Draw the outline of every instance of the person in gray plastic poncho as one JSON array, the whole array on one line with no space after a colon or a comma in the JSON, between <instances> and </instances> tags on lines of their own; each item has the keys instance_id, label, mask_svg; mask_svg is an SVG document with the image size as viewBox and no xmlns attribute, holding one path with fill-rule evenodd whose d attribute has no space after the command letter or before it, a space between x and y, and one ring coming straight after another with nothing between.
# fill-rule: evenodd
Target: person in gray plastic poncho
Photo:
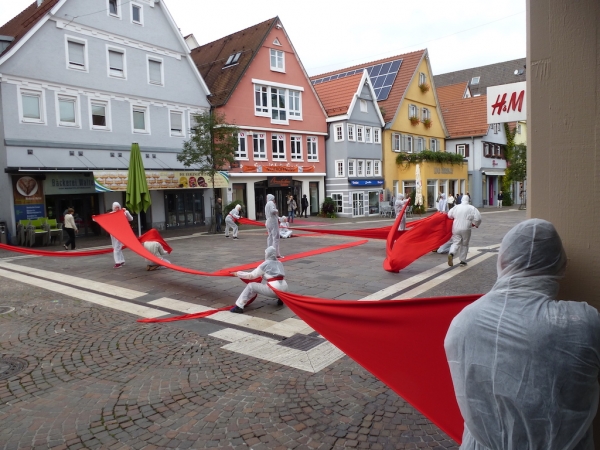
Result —
<instances>
[{"instance_id":1,"label":"person in gray plastic poncho","mask_svg":"<svg viewBox=\"0 0 600 450\"><path fill-rule=\"evenodd\" d=\"M282 258L279 249L279 241L280 237L279 232L279 217L277 207L274 201L275 197L271 194L267 194L267 202L265 206L265 215L266 221L265 225L267 229L268 233L267 243L267 247L274 247L276 251L276 258Z\"/></svg>"},{"instance_id":2,"label":"person in gray plastic poncho","mask_svg":"<svg viewBox=\"0 0 600 450\"><path fill-rule=\"evenodd\" d=\"M398 193L400 194L397 194L397 198L394 204L394 206L396 217L400 214L402 210L408 201L402 193ZM406 214L404 214L400 222L400 224L398 230L405 230L406 224Z\"/></svg>"},{"instance_id":3,"label":"person in gray plastic poncho","mask_svg":"<svg viewBox=\"0 0 600 450\"><path fill-rule=\"evenodd\" d=\"M277 260L276 251L274 247L270 246L265 251L265 261L258 267L251 272L244 272L240 271L231 273L242 279L251 280L261 278L261 282L252 282L248 283L236 302L236 305L229 311L233 313L243 313L246 305L254 300L258 294L271 298L277 298L277 305L282 307L283 303L270 288L272 287L282 291L288 291L288 286L285 280L285 271L282 263Z\"/></svg>"},{"instance_id":4,"label":"person in gray plastic poncho","mask_svg":"<svg viewBox=\"0 0 600 450\"><path fill-rule=\"evenodd\" d=\"M467 266L467 257L472 226L478 228L481 223L481 216L477 208L469 204L469 196L462 196L461 204L448 211L448 217L454 220L452 228L452 244L448 256L448 265L453 267L453 258L455 254L459 257L461 266Z\"/></svg>"},{"instance_id":5,"label":"person in gray plastic poncho","mask_svg":"<svg viewBox=\"0 0 600 450\"><path fill-rule=\"evenodd\" d=\"M114 268L121 268L125 263L124 256L122 251L123 247L123 244L111 235L111 241L113 249L113 255L115 263ZM117 212L122 211L129 222L133 221L133 218L127 209L122 208L118 202L114 202L112 206L112 211Z\"/></svg>"},{"instance_id":6,"label":"person in gray plastic poncho","mask_svg":"<svg viewBox=\"0 0 600 450\"><path fill-rule=\"evenodd\" d=\"M461 449L540 449L593 449L592 423L598 407L600 360L600 316L596 309L583 302L555 300L559 289L559 281L566 269L567 259L559 236L552 224L541 219L531 219L516 225L504 238L500 248L497 266L498 278L491 291L461 311L453 320L447 333L444 344L457 399L465 424Z\"/></svg>"},{"instance_id":7,"label":"person in gray plastic poncho","mask_svg":"<svg viewBox=\"0 0 600 450\"><path fill-rule=\"evenodd\" d=\"M235 220L239 220L242 206L238 204L229 212L225 219L225 237L228 238L229 236L229 230L231 227L233 239L236 240L238 239L238 226Z\"/></svg>"}]
</instances>

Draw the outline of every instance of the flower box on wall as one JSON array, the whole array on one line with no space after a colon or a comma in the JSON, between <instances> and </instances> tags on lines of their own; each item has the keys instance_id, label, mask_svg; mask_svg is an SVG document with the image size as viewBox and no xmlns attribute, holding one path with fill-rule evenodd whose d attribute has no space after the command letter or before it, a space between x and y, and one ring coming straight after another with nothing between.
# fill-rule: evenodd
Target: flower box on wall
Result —
<instances>
[{"instance_id":1,"label":"flower box on wall","mask_svg":"<svg viewBox=\"0 0 600 450\"><path fill-rule=\"evenodd\" d=\"M419 117L413 116L411 117L409 117L409 119L412 125L415 126L419 124L420 122L420 121Z\"/></svg>"},{"instance_id":2,"label":"flower box on wall","mask_svg":"<svg viewBox=\"0 0 600 450\"><path fill-rule=\"evenodd\" d=\"M423 84L419 84L418 86L423 94L429 91L430 89L430 85L427 83L421 83Z\"/></svg>"},{"instance_id":3,"label":"flower box on wall","mask_svg":"<svg viewBox=\"0 0 600 450\"><path fill-rule=\"evenodd\" d=\"M432 120L428 118L426 120L425 118L422 122L427 129L431 128L432 124Z\"/></svg>"}]
</instances>

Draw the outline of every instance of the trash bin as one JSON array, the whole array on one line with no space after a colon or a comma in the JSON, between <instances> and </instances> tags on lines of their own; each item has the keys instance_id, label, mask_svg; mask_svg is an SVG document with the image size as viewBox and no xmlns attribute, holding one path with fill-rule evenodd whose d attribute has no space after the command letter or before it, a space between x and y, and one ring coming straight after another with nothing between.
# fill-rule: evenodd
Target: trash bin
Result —
<instances>
[{"instance_id":1,"label":"trash bin","mask_svg":"<svg viewBox=\"0 0 600 450\"><path fill-rule=\"evenodd\" d=\"M8 226L6 222L4 221L0 221L0 243L3 244L9 244L11 243L9 233Z\"/></svg>"}]
</instances>

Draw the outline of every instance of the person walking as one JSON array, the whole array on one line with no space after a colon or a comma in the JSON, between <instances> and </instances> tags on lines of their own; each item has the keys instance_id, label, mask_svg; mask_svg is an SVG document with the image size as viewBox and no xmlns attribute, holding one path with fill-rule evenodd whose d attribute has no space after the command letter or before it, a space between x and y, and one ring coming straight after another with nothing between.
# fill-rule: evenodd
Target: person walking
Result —
<instances>
[{"instance_id":1,"label":"person walking","mask_svg":"<svg viewBox=\"0 0 600 450\"><path fill-rule=\"evenodd\" d=\"M221 198L217 198L215 205L215 212L216 228L216 232L222 232L222 228L221 225L222 223L223 207Z\"/></svg>"},{"instance_id":2,"label":"person walking","mask_svg":"<svg viewBox=\"0 0 600 450\"><path fill-rule=\"evenodd\" d=\"M453 208L455 203L455 198L451 193L447 200L448 210Z\"/></svg>"},{"instance_id":3,"label":"person walking","mask_svg":"<svg viewBox=\"0 0 600 450\"><path fill-rule=\"evenodd\" d=\"M268 233L267 242L267 248L272 247L276 249L276 258L284 258L280 253L279 246L280 235L279 232L279 213L274 201L275 197L271 194L267 194L267 202L265 206L265 215L266 221L265 225Z\"/></svg>"},{"instance_id":4,"label":"person walking","mask_svg":"<svg viewBox=\"0 0 600 450\"><path fill-rule=\"evenodd\" d=\"M454 255L458 256L460 260L460 266L467 266L467 261L466 263L472 226L478 228L481 223L481 216L479 211L473 206L469 204L469 197L466 195L462 197L461 204L457 206L448 212L448 218L453 219L452 232L452 244L448 256L448 265L453 267L453 259Z\"/></svg>"},{"instance_id":5,"label":"person walking","mask_svg":"<svg viewBox=\"0 0 600 450\"><path fill-rule=\"evenodd\" d=\"M237 204L228 214L225 220L225 237L229 239L229 230L231 227L233 239L236 240L238 239L238 226L236 222L240 219L241 205Z\"/></svg>"},{"instance_id":6,"label":"person walking","mask_svg":"<svg viewBox=\"0 0 600 450\"><path fill-rule=\"evenodd\" d=\"M445 337L444 345L456 397L464 422L461 450L507 449L593 449L593 423L598 407L600 364L600 315L596 309L584 302L558 300L559 282L566 272L567 258L557 231L551 223L540 219L530 219L516 225L503 239L498 254L496 282L489 292L463 309L452 321Z\"/></svg>"},{"instance_id":7,"label":"person walking","mask_svg":"<svg viewBox=\"0 0 600 450\"><path fill-rule=\"evenodd\" d=\"M111 240L113 248L113 255L115 263L114 268L116 269L122 267L125 263L123 252L122 253L123 244L111 235ZM113 202L112 209L113 213L124 213L128 221L133 221L133 218L127 209L122 208L118 202Z\"/></svg>"},{"instance_id":8,"label":"person walking","mask_svg":"<svg viewBox=\"0 0 600 450\"><path fill-rule=\"evenodd\" d=\"M500 190L497 198L498 202L498 208L502 208L503 198L503 192L501 191Z\"/></svg>"},{"instance_id":9,"label":"person walking","mask_svg":"<svg viewBox=\"0 0 600 450\"><path fill-rule=\"evenodd\" d=\"M75 222L73 214L75 213L73 208L67 208L67 214L64 215L63 228L66 232L68 236L68 239L64 245L65 250L68 250L70 245L72 251L76 249L75 239L75 235L79 232Z\"/></svg>"},{"instance_id":10,"label":"person walking","mask_svg":"<svg viewBox=\"0 0 600 450\"><path fill-rule=\"evenodd\" d=\"M307 213L309 205L309 203L306 194L304 194L301 200L301 213L300 215L302 218L303 214L306 219L307 217Z\"/></svg>"},{"instance_id":11,"label":"person walking","mask_svg":"<svg viewBox=\"0 0 600 450\"><path fill-rule=\"evenodd\" d=\"M235 305L229 312L240 314L244 312L244 307L253 301L260 294L269 298L273 298L277 299L277 305L282 307L283 303L270 288L273 287L281 291L288 291L288 286L285 280L285 271L282 263L277 260L277 252L274 247L270 246L265 250L265 261L258 267L251 272L245 272L241 271L231 273L241 279L251 280L261 279L260 282L249 282L238 298Z\"/></svg>"},{"instance_id":12,"label":"person walking","mask_svg":"<svg viewBox=\"0 0 600 450\"><path fill-rule=\"evenodd\" d=\"M464 194L460 193L456 196L455 205L457 206L461 204L462 203L462 199L463 195Z\"/></svg>"},{"instance_id":13,"label":"person walking","mask_svg":"<svg viewBox=\"0 0 600 450\"><path fill-rule=\"evenodd\" d=\"M293 224L295 211L297 209L297 205L296 202L291 194L289 194L287 198L288 218L288 222Z\"/></svg>"}]
</instances>

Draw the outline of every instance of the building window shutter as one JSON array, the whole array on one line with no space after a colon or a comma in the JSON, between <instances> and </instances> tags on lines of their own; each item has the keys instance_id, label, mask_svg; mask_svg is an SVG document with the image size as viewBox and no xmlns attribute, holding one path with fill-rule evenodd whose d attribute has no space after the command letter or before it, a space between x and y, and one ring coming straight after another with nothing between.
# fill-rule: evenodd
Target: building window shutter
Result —
<instances>
[{"instance_id":1,"label":"building window shutter","mask_svg":"<svg viewBox=\"0 0 600 450\"><path fill-rule=\"evenodd\" d=\"M68 42L69 60L70 63L75 64L81 66L85 66L84 45L85 44L69 41Z\"/></svg>"},{"instance_id":2,"label":"building window shutter","mask_svg":"<svg viewBox=\"0 0 600 450\"><path fill-rule=\"evenodd\" d=\"M469 157L469 144L465 144L465 157Z\"/></svg>"},{"instance_id":3,"label":"building window shutter","mask_svg":"<svg viewBox=\"0 0 600 450\"><path fill-rule=\"evenodd\" d=\"M149 66L150 82L156 84L162 84L161 63L162 62L150 60L149 62Z\"/></svg>"},{"instance_id":4,"label":"building window shutter","mask_svg":"<svg viewBox=\"0 0 600 450\"><path fill-rule=\"evenodd\" d=\"M119 71L123 71L123 55L122 53L109 50L109 61L110 69L118 70Z\"/></svg>"}]
</instances>

